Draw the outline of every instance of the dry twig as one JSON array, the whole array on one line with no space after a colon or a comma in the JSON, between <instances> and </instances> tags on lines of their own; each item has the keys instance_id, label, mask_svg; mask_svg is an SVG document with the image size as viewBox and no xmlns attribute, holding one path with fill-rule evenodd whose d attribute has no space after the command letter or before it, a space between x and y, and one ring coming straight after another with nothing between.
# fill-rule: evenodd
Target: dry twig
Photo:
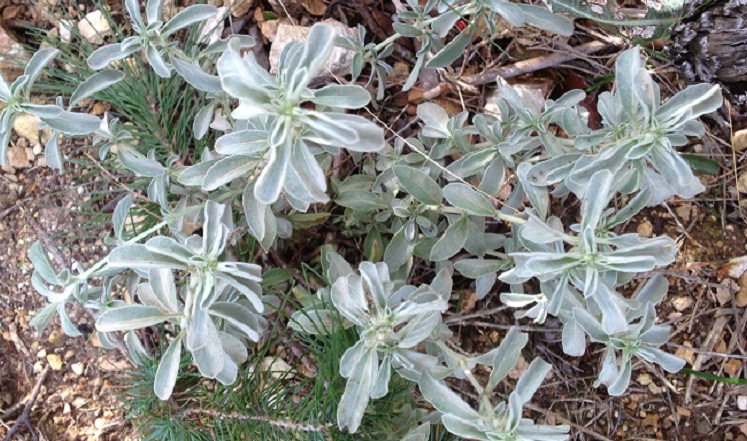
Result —
<instances>
[{"instance_id":1,"label":"dry twig","mask_svg":"<svg viewBox=\"0 0 747 441\"><path fill-rule=\"evenodd\" d=\"M30 414L40 392L42 386L50 370L50 366L48 364L40 374L33 388L29 399L25 406L21 415L13 425L2 441L11 441L14 436L22 426L25 426L29 431L33 440L35 441L39 441L39 438L30 421Z\"/></svg>"}]
</instances>

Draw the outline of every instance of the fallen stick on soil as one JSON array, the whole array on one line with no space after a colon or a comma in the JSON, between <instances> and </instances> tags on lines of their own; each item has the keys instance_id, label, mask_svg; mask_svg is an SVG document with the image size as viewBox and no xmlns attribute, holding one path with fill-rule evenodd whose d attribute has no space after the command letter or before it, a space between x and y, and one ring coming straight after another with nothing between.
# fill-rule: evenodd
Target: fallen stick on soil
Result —
<instances>
[{"instance_id":1,"label":"fallen stick on soil","mask_svg":"<svg viewBox=\"0 0 747 441\"><path fill-rule=\"evenodd\" d=\"M544 56L517 62L513 64L500 67L478 74L462 77L461 81L472 86L477 86L487 84L496 81L498 77L506 78L510 78L558 65L577 58L579 53L588 54L596 53L605 49L613 47L613 44L599 41L594 41L571 48L574 50L557 52ZM441 84L426 91L423 95L423 100L431 100L441 95L445 85Z\"/></svg>"},{"instance_id":2,"label":"fallen stick on soil","mask_svg":"<svg viewBox=\"0 0 747 441\"><path fill-rule=\"evenodd\" d=\"M464 77L461 80L466 83L475 86L487 84L495 81L499 76L503 78L509 78L550 67L578 58L578 53L588 54L595 53L607 48L612 47L612 44L599 41L593 41L572 48L573 50L557 52L544 56L517 62L513 64L496 68L496 69L481 73Z\"/></svg>"},{"instance_id":3,"label":"fallen stick on soil","mask_svg":"<svg viewBox=\"0 0 747 441\"><path fill-rule=\"evenodd\" d=\"M24 409L20 417L15 422L2 441L10 441L22 426L25 426L29 431L33 440L36 441L40 441L31 423L30 418L31 412L43 384L50 370L50 366L48 364L40 374L32 390L29 401L25 405Z\"/></svg>"}]
</instances>

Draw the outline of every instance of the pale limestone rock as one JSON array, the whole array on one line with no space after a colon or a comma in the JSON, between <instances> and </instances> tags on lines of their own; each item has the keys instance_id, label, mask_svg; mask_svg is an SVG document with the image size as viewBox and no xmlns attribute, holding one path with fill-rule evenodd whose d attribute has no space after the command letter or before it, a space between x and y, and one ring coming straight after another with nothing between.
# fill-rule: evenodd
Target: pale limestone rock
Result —
<instances>
[{"instance_id":1,"label":"pale limestone rock","mask_svg":"<svg viewBox=\"0 0 747 441\"><path fill-rule=\"evenodd\" d=\"M46 357L50 366L53 370L58 371L62 369L62 366L63 362L60 356L56 354L50 354Z\"/></svg>"},{"instance_id":2,"label":"pale limestone rock","mask_svg":"<svg viewBox=\"0 0 747 441\"><path fill-rule=\"evenodd\" d=\"M200 40L205 39L207 44L211 44L221 39L225 26L223 18L224 19L227 8L225 7L220 7L215 15L204 22L200 36Z\"/></svg>"},{"instance_id":3,"label":"pale limestone rock","mask_svg":"<svg viewBox=\"0 0 747 441\"><path fill-rule=\"evenodd\" d=\"M24 148L18 147L9 147L7 155L7 165L13 168L19 169L24 168L30 167L31 163L28 159Z\"/></svg>"},{"instance_id":4,"label":"pale limestone rock","mask_svg":"<svg viewBox=\"0 0 747 441\"><path fill-rule=\"evenodd\" d=\"M747 193L747 173L741 173L738 178L737 180L736 187L737 191L741 193Z\"/></svg>"},{"instance_id":5,"label":"pale limestone rock","mask_svg":"<svg viewBox=\"0 0 747 441\"><path fill-rule=\"evenodd\" d=\"M72 20L60 20L58 25L59 29L58 28L59 35L62 41L69 42L71 41L71 29L76 26Z\"/></svg>"},{"instance_id":6,"label":"pale limestone rock","mask_svg":"<svg viewBox=\"0 0 747 441\"><path fill-rule=\"evenodd\" d=\"M681 312L689 308L693 303L693 299L689 296L681 296L674 298L671 302L673 306L676 310Z\"/></svg>"},{"instance_id":7,"label":"pale limestone rock","mask_svg":"<svg viewBox=\"0 0 747 441\"><path fill-rule=\"evenodd\" d=\"M738 131L733 134L732 139L732 146L736 152L742 151L747 149L747 129L743 129Z\"/></svg>"},{"instance_id":8,"label":"pale limestone rock","mask_svg":"<svg viewBox=\"0 0 747 441\"><path fill-rule=\"evenodd\" d=\"M82 36L89 42L93 44L103 44L103 38L111 34L111 28L109 22L100 10L96 10L87 14L78 24L78 29Z\"/></svg>"},{"instance_id":9,"label":"pale limestone rock","mask_svg":"<svg viewBox=\"0 0 747 441\"><path fill-rule=\"evenodd\" d=\"M34 145L39 144L39 125L41 121L39 117L26 113L21 113L16 118L13 124L13 129L19 136L28 140L30 145ZM47 138L49 134L49 130L47 128Z\"/></svg>"},{"instance_id":10,"label":"pale limestone rock","mask_svg":"<svg viewBox=\"0 0 747 441\"><path fill-rule=\"evenodd\" d=\"M651 222L650 221L646 221L642 223L637 227L637 233L641 236L647 238L648 238L652 237L653 231L653 227Z\"/></svg>"},{"instance_id":11,"label":"pale limestone rock","mask_svg":"<svg viewBox=\"0 0 747 441\"><path fill-rule=\"evenodd\" d=\"M79 363L81 362L73 364L71 366L72 371L78 376L80 376L82 375L84 371L84 367L83 363Z\"/></svg>"},{"instance_id":12,"label":"pale limestone rock","mask_svg":"<svg viewBox=\"0 0 747 441\"><path fill-rule=\"evenodd\" d=\"M309 31L309 27L296 26L282 22L278 24L277 31L271 39L272 43L269 57L270 63L270 72L273 74L277 73L280 56L284 47L291 42L299 42L305 40ZM354 55L354 52L335 46L321 73L324 74L329 70L335 75L342 76L349 74L351 69ZM357 37L357 31L353 28L348 27L338 21L332 19L328 19L321 22L327 25L332 26L340 37Z\"/></svg>"},{"instance_id":13,"label":"pale limestone rock","mask_svg":"<svg viewBox=\"0 0 747 441\"><path fill-rule=\"evenodd\" d=\"M270 372L271 378L278 379L282 377L288 379L292 379L296 376L293 373L293 368L289 365L281 358L268 356L263 359L260 366L260 370L264 372Z\"/></svg>"}]
</instances>

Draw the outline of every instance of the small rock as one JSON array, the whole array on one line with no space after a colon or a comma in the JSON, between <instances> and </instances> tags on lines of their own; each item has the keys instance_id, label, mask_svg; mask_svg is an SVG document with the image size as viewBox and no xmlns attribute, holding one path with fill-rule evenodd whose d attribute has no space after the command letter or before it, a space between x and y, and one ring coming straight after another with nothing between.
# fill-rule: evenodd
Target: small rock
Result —
<instances>
[{"instance_id":1,"label":"small rock","mask_svg":"<svg viewBox=\"0 0 747 441\"><path fill-rule=\"evenodd\" d=\"M735 298L736 302L736 306L739 308L743 308L747 306L747 290L743 289L739 289L741 290L736 294Z\"/></svg>"},{"instance_id":2,"label":"small rock","mask_svg":"<svg viewBox=\"0 0 747 441\"><path fill-rule=\"evenodd\" d=\"M48 342L52 344L52 345L56 347L60 347L63 346L66 338L64 332L60 331L55 331L51 332L48 338Z\"/></svg>"},{"instance_id":3,"label":"small rock","mask_svg":"<svg viewBox=\"0 0 747 441\"><path fill-rule=\"evenodd\" d=\"M663 388L657 385L653 382L649 383L651 384L648 384L647 388L653 395L657 396L662 393L663 389Z\"/></svg>"},{"instance_id":4,"label":"small rock","mask_svg":"<svg viewBox=\"0 0 747 441\"><path fill-rule=\"evenodd\" d=\"M33 369L34 373L41 373L43 369L43 366L41 361L38 361L34 364Z\"/></svg>"},{"instance_id":5,"label":"small rock","mask_svg":"<svg viewBox=\"0 0 747 441\"><path fill-rule=\"evenodd\" d=\"M637 233L641 236L647 238L648 238L652 237L653 231L653 227L651 222L650 221L646 221L638 225L637 229Z\"/></svg>"},{"instance_id":6,"label":"small rock","mask_svg":"<svg viewBox=\"0 0 747 441\"><path fill-rule=\"evenodd\" d=\"M39 126L41 119L37 116L26 113L21 113L15 118L13 125L13 129L19 136L28 140L31 145L39 144Z\"/></svg>"},{"instance_id":7,"label":"small rock","mask_svg":"<svg viewBox=\"0 0 747 441\"><path fill-rule=\"evenodd\" d=\"M203 40L207 42L206 44L211 44L221 39L225 26L224 22L226 7L220 7L215 15L204 22L200 36L200 40Z\"/></svg>"},{"instance_id":8,"label":"small rock","mask_svg":"<svg viewBox=\"0 0 747 441\"><path fill-rule=\"evenodd\" d=\"M719 271L719 275L723 277L724 273L725 274L734 279L737 279L747 272L747 256L740 256L730 260L726 263L721 271Z\"/></svg>"},{"instance_id":9,"label":"small rock","mask_svg":"<svg viewBox=\"0 0 747 441\"><path fill-rule=\"evenodd\" d=\"M724 372L728 374L730 377L735 378L743 367L743 363L737 359L730 359L725 363L724 368Z\"/></svg>"},{"instance_id":10,"label":"small rock","mask_svg":"<svg viewBox=\"0 0 747 441\"><path fill-rule=\"evenodd\" d=\"M106 105L102 102L96 101L98 102L95 102L91 111L92 114L97 115L103 115L106 110Z\"/></svg>"},{"instance_id":11,"label":"small rock","mask_svg":"<svg viewBox=\"0 0 747 441\"><path fill-rule=\"evenodd\" d=\"M270 62L270 71L273 75L277 73L280 57L283 49L289 42L296 42L305 41L310 28L295 26L291 24L280 23L272 41L269 58ZM327 69L336 75L343 76L349 74L351 69L354 56L353 52L336 46L332 51L330 56L320 74L324 75L327 71ZM328 19L321 22L334 28L338 36L343 37L357 37L357 30L346 26L340 22L333 19Z\"/></svg>"},{"instance_id":12,"label":"small rock","mask_svg":"<svg viewBox=\"0 0 747 441\"><path fill-rule=\"evenodd\" d=\"M93 44L103 44L103 38L111 34L111 28L109 22L100 10L99 10L88 13L78 24L78 29L82 36L89 42Z\"/></svg>"},{"instance_id":13,"label":"small rock","mask_svg":"<svg viewBox=\"0 0 747 441\"><path fill-rule=\"evenodd\" d=\"M741 173L737 179L736 188L738 192L743 193L747 193L747 173Z\"/></svg>"},{"instance_id":14,"label":"small rock","mask_svg":"<svg viewBox=\"0 0 747 441\"><path fill-rule=\"evenodd\" d=\"M687 203L680 205L675 208L675 211L682 221L686 223L689 223L691 216L691 212L692 204L688 203Z\"/></svg>"},{"instance_id":15,"label":"small rock","mask_svg":"<svg viewBox=\"0 0 747 441\"><path fill-rule=\"evenodd\" d=\"M643 373L638 376L637 380L640 385L645 386L646 386L652 383L652 379L650 375L646 373Z\"/></svg>"},{"instance_id":16,"label":"small rock","mask_svg":"<svg viewBox=\"0 0 747 441\"><path fill-rule=\"evenodd\" d=\"M42 145L37 143L32 149L32 154L33 152L34 156L40 155L43 151Z\"/></svg>"},{"instance_id":17,"label":"small rock","mask_svg":"<svg viewBox=\"0 0 747 441\"><path fill-rule=\"evenodd\" d=\"M735 151L742 151L747 149L747 129L743 129L738 131L733 134L732 139L732 145Z\"/></svg>"},{"instance_id":18,"label":"small rock","mask_svg":"<svg viewBox=\"0 0 747 441\"><path fill-rule=\"evenodd\" d=\"M695 360L695 356L694 351L683 348L676 348L675 355L679 357L684 359L689 365L693 365ZM692 347L692 343L685 341L682 346L688 347Z\"/></svg>"},{"instance_id":19,"label":"small rock","mask_svg":"<svg viewBox=\"0 0 747 441\"><path fill-rule=\"evenodd\" d=\"M517 379L521 378L528 368L530 364L526 360L521 354L516 364L510 372L509 371L508 377L512 379Z\"/></svg>"},{"instance_id":20,"label":"small rock","mask_svg":"<svg viewBox=\"0 0 747 441\"><path fill-rule=\"evenodd\" d=\"M671 302L673 306L676 310L681 312L689 308L693 303L692 297L688 296L681 296L674 298Z\"/></svg>"},{"instance_id":21,"label":"small rock","mask_svg":"<svg viewBox=\"0 0 747 441\"><path fill-rule=\"evenodd\" d=\"M80 376L82 375L84 371L84 367L83 363L79 363L81 362L73 364L71 366L72 371L77 375Z\"/></svg>"},{"instance_id":22,"label":"small rock","mask_svg":"<svg viewBox=\"0 0 747 441\"><path fill-rule=\"evenodd\" d=\"M282 19L280 20L272 20L262 21L260 24L260 29L262 36L270 42L274 41L276 35L278 30L279 24L286 21ZM288 21L287 20L287 24L292 25L292 22Z\"/></svg>"},{"instance_id":23,"label":"small rock","mask_svg":"<svg viewBox=\"0 0 747 441\"><path fill-rule=\"evenodd\" d=\"M737 396L737 408L742 411L747 411L747 395L739 395L741 396Z\"/></svg>"},{"instance_id":24,"label":"small rock","mask_svg":"<svg viewBox=\"0 0 747 441\"><path fill-rule=\"evenodd\" d=\"M552 82L543 81L541 82L531 82L511 84L511 86L517 94L529 101L539 108L544 108L546 98L549 94L553 85ZM501 95L501 88L499 87L490 92L486 100L485 111L501 117L501 113L496 103Z\"/></svg>"},{"instance_id":25,"label":"small rock","mask_svg":"<svg viewBox=\"0 0 747 441\"><path fill-rule=\"evenodd\" d=\"M99 369L110 372L124 371L128 369L130 366L129 362L125 359L117 359L113 357L101 357L99 364Z\"/></svg>"},{"instance_id":26,"label":"small rock","mask_svg":"<svg viewBox=\"0 0 747 441\"><path fill-rule=\"evenodd\" d=\"M232 16L239 18L246 16L251 8L254 6L255 0L236 0L231 2L231 12Z\"/></svg>"},{"instance_id":27,"label":"small rock","mask_svg":"<svg viewBox=\"0 0 747 441\"><path fill-rule=\"evenodd\" d=\"M50 354L46 357L49 364L53 370L57 371L61 370L63 364L62 359L59 355L55 354Z\"/></svg>"},{"instance_id":28,"label":"small rock","mask_svg":"<svg viewBox=\"0 0 747 441\"><path fill-rule=\"evenodd\" d=\"M731 301L731 290L735 285L733 280L728 278L723 280L720 284L723 288L716 288L716 298L720 306L724 305Z\"/></svg>"},{"instance_id":29,"label":"small rock","mask_svg":"<svg viewBox=\"0 0 747 441\"><path fill-rule=\"evenodd\" d=\"M47 351L45 349L41 349L37 354L37 357L40 358L46 358L47 354Z\"/></svg>"},{"instance_id":30,"label":"small rock","mask_svg":"<svg viewBox=\"0 0 747 441\"><path fill-rule=\"evenodd\" d=\"M8 165L16 169L26 168L30 167L31 163L28 158L26 154L25 149L18 147L9 147L7 155Z\"/></svg>"},{"instance_id":31,"label":"small rock","mask_svg":"<svg viewBox=\"0 0 747 441\"><path fill-rule=\"evenodd\" d=\"M71 31L75 25L72 20L60 20L58 25L59 27L58 31L60 37L62 41L69 42L71 41Z\"/></svg>"},{"instance_id":32,"label":"small rock","mask_svg":"<svg viewBox=\"0 0 747 441\"><path fill-rule=\"evenodd\" d=\"M270 372L271 378L278 379L282 377L287 379L291 379L295 377L292 371L292 367L287 364L282 358L268 356L263 359L260 367L263 372Z\"/></svg>"},{"instance_id":33,"label":"small rock","mask_svg":"<svg viewBox=\"0 0 747 441\"><path fill-rule=\"evenodd\" d=\"M71 412L71 407L69 403L64 403L63 410L63 414L70 414Z\"/></svg>"}]
</instances>

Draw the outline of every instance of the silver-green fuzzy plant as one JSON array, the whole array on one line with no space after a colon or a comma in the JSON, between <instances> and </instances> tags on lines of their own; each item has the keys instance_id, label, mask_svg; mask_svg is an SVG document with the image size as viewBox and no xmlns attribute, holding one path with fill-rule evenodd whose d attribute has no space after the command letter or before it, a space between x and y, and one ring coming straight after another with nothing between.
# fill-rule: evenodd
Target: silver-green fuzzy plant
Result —
<instances>
[{"instance_id":1,"label":"silver-green fuzzy plant","mask_svg":"<svg viewBox=\"0 0 747 441\"><path fill-rule=\"evenodd\" d=\"M424 126L416 138L395 142L391 151L360 161L362 173L335 184L337 204L347 208L346 221L392 237L376 262L363 262L357 275L342 258L328 252L323 260L331 287L320 290L318 302L293 315L296 329L323 333L338 312L348 327L355 326L360 339L342 358L340 368L348 383L338 413L338 424L351 432L358 429L369 400L387 394L392 370L416 384L452 434L480 440L566 440L568 428L542 426L521 418L521 409L534 393L550 368L544 361L534 360L506 401L493 406L492 392L516 361L527 337L512 330L497 349L474 358L458 353L445 343L450 331L440 321L450 295L452 269L473 280L480 298L487 294L499 278L511 287L501 298L522 316L541 322L554 315L563 323L563 350L573 356L586 351L586 337L607 347L597 384L606 384L610 394L621 394L628 385L634 355L672 372L683 366L681 360L660 350L669 330L655 323L654 305L667 293L666 280L655 276L631 299L616 291L636 274L671 262L676 248L670 238L648 239L612 231L646 206L675 194L689 198L704 188L674 148L704 131L696 118L720 106L720 91L709 85L692 86L662 105L657 88L634 47L618 57L616 94L600 94L601 130L589 130L580 91L572 91L554 102L539 102L499 80L498 115L477 115L472 126L467 111L453 117L429 102L417 109ZM306 43L290 43L282 53L277 76L270 76L249 53L240 52L254 42L236 37L208 47L207 52L221 55L213 69L210 56L182 52L171 39L176 31L214 16L216 8L196 4L162 24L162 2L148 0L144 21L135 0L125 2L137 35L95 51L88 63L98 69L143 49L156 74L169 77L172 68L212 100L195 120L195 135L203 137L217 105L227 114L234 98L239 101L223 128L227 133L191 167L180 167L175 156L163 163L130 143L130 134L112 121L70 111L82 99L118 81L123 75L109 71L98 73L80 87L65 110L61 105L42 106L31 103L31 85L55 53L45 49L33 56L24 75L11 85L0 81L0 98L8 104L0 115L0 157L3 162L13 116L22 111L35 114L56 132L72 135L95 133L104 146L117 145L120 164L149 180L149 197L160 204L164 220L142 233L126 228L134 199L125 196L115 209L112 254L87 268L78 264L58 272L38 243L29 250L35 267L31 283L51 302L31 321L40 331L58 311L66 334L79 334L64 308L71 299L101 312L96 324L100 339L109 346L115 343L113 331L127 331L126 343L136 360L146 355L133 330L158 324L177 331L160 362L154 390L164 399L173 391L182 347L191 353L201 375L231 384L250 344L259 340L264 328L263 305L271 300L261 295L259 266L231 259L232 232L248 231L268 251L279 237L290 237L291 222L277 214L308 210L313 203L329 203L325 173L341 148L369 154L385 148L384 130L362 117L343 112L368 105L370 93L360 86L333 84L312 90L335 43L334 30L321 24L311 27ZM406 88L413 86L423 66L439 67L451 64L471 42L475 26L470 26L445 46L440 40L461 16L491 24L496 14L515 24L534 24L561 34L571 33L571 22L540 8L496 0L408 2L392 37L376 45L347 41L344 45L359 52L358 65L368 61L381 81L387 69L384 60L397 37L419 38L422 44ZM571 193L581 201L581 221L566 228L550 214L550 198ZM416 256L440 270L430 284L417 287L405 284ZM448 376L468 379L479 395L479 410L474 410L448 387ZM477 364L493 367L487 386L481 385L470 370ZM202 224L202 236L186 236L181 227L187 218ZM628 205L618 210L607 207L618 192L629 196ZM490 224L510 221L511 232L493 234ZM55 134L50 164L62 167ZM529 279L538 279L540 293L525 294ZM429 429L413 429L405 438L422 440ZM131 295L130 305L115 298L123 285ZM494 196L510 185L502 207L496 208ZM234 210L241 206L244 214L235 226ZM453 154L463 158L446 163Z\"/></svg>"},{"instance_id":2,"label":"silver-green fuzzy plant","mask_svg":"<svg viewBox=\"0 0 747 441\"><path fill-rule=\"evenodd\" d=\"M705 132L704 127L696 118L719 109L723 103L720 87L708 84L693 85L678 93L665 103L661 102L659 87L642 64L639 47L621 53L616 62L616 94L600 93L598 107L604 127L575 137L575 149L558 154L552 152L553 158L533 167L527 175L534 186L545 186L561 182L573 192L579 194L589 187L588 183L593 174L602 169L610 171L627 184L620 189L627 194L644 187L653 194L649 204L656 204L673 195L689 198L703 191L704 187L674 148L686 145L688 136L702 137Z\"/></svg>"},{"instance_id":3,"label":"silver-green fuzzy plant","mask_svg":"<svg viewBox=\"0 0 747 441\"><path fill-rule=\"evenodd\" d=\"M390 280L388 269L385 263L362 262L359 267L360 275L352 273L340 276L331 287L331 301L343 317L356 326L360 335L360 340L344 354L340 361L340 374L348 380L338 408L337 418L339 427L354 432L358 429L370 398L380 398L386 395L393 369L406 378L417 379L423 372L418 366L419 355L414 348L424 340L439 326L441 313L447 309L447 299L450 292L450 282L446 287L424 285L417 287Z\"/></svg>"},{"instance_id":4,"label":"silver-green fuzzy plant","mask_svg":"<svg viewBox=\"0 0 747 441\"><path fill-rule=\"evenodd\" d=\"M0 74L0 101L6 104L0 113L0 165L7 165L7 150L13 124L17 116L24 112L38 117L49 127L55 130L47 146L47 157L49 165L55 168L62 169L62 162L57 145L58 132L73 136L88 135L99 127L101 121L96 116L83 113L77 113L69 111L76 103L83 99L123 78L121 75L107 73L105 80L100 77L95 77L86 82L82 83L74 93L67 111L63 108L61 98L57 98L57 103L53 105L43 105L34 103L31 96L34 83L42 73L45 66L54 59L58 51L52 48L40 49L33 55L26 65L24 73L9 85Z\"/></svg>"},{"instance_id":5,"label":"silver-green fuzzy plant","mask_svg":"<svg viewBox=\"0 0 747 441\"><path fill-rule=\"evenodd\" d=\"M560 35L569 36L573 33L573 22L562 15L552 13L546 8L501 0L429 0L424 3L416 0L406 0L406 10L397 14L398 21L393 22L394 34L379 44L364 44L365 33L359 29L358 40L347 38L341 39L340 45L355 52L352 73L354 79L360 75L363 65L368 62L372 68L369 83L376 77L379 83L377 99L382 99L386 83L387 74L391 73L391 67L382 59L393 53L393 43L401 37L416 38L420 41L420 47L416 54L416 62L403 87L405 91L413 87L424 67L439 68L449 66L461 56L477 34L476 30L484 23L490 35L495 35L497 18L501 17L516 27L531 25ZM458 35L446 44L441 43L460 18L466 20L468 24Z\"/></svg>"},{"instance_id":6,"label":"silver-green fuzzy plant","mask_svg":"<svg viewBox=\"0 0 747 441\"><path fill-rule=\"evenodd\" d=\"M567 355L580 356L586 351L587 337L608 347L596 385L604 384L611 395L620 395L628 386L633 357L659 364L670 373L681 369L684 361L661 350L670 330L655 323L654 307L664 296L668 286L663 278L655 275L634 297L627 297L619 290L637 274L674 262L676 243L666 236L645 239L634 233L618 234L616 230L644 208L674 194L689 196L701 191L703 186L674 148L684 144L687 137L702 134L702 125L696 118L719 107L721 98L719 90L709 85L693 85L662 104L658 90L642 63L638 47L621 53L617 63L618 85L616 94L604 93L599 104L604 126L598 130L588 130L587 113L579 104L585 96L582 91L571 91L554 102L538 99L499 80L498 115L477 115L472 127L464 115L450 116L435 104L425 103L417 109L424 126L417 136L395 145L394 151L379 156L373 176L355 176L339 184L337 202L349 209L348 215L363 225L388 221L391 238L382 256L396 278L406 278L416 256L442 266L451 264L464 276L475 279L478 296L484 297L498 279L510 285L510 290L500 295L503 302L518 309L516 315L542 323L551 315L563 322L562 347ZM550 216L550 197L573 193L581 202L580 222L566 228L559 218ZM512 221L511 236L489 233L485 224L492 221ZM496 209L490 198L511 184L512 188L501 209ZM440 356L452 367L462 356L440 348ZM618 209L608 207L620 193L628 195L627 204ZM539 293L525 293L530 278L538 280ZM448 165L445 158L458 153L462 158ZM460 180L480 180L477 189ZM558 126L568 137L556 136Z\"/></svg>"},{"instance_id":7,"label":"silver-green fuzzy plant","mask_svg":"<svg viewBox=\"0 0 747 441\"><path fill-rule=\"evenodd\" d=\"M240 55L240 40L232 39L217 63L220 84L225 92L240 102L231 115L235 122L232 131L216 140L215 152L198 164L181 172L179 182L185 185L198 187L205 191L214 191L239 180L244 187L243 204L246 218L251 234L268 250L278 235L278 222L271 207L281 196L296 210L307 211L311 203L327 202L325 173L315 156L322 153L338 154L340 148L358 152L376 152L384 147L384 132L380 127L358 115L342 113L342 109L358 109L369 103L370 95L363 87L350 84L333 84L314 90L308 87L312 79L323 73L322 69L334 46L335 32L328 26L316 25L311 28L306 42L289 44L282 52L277 76L273 77L256 62L252 53ZM315 108L308 108L305 103L315 104Z\"/></svg>"},{"instance_id":8,"label":"silver-green fuzzy plant","mask_svg":"<svg viewBox=\"0 0 747 441\"><path fill-rule=\"evenodd\" d=\"M114 342L107 333L117 331L131 331L167 322L176 325L180 330L161 358L153 389L159 398L166 399L171 395L177 376L182 345L192 354L194 362L203 376L229 384L235 381L239 366L247 357L247 344L258 342L266 327L266 322L262 315L265 301L272 300L261 296L261 269L258 265L227 260L224 252L229 231L223 220L225 206L212 201L204 204L203 236L190 236L181 242L166 236L151 237L143 245L138 242L166 225L168 220L129 240L123 238L124 223L130 208L131 198L124 198L115 211L114 223L118 246L103 260L74 277L66 270L56 274L51 263L38 243L32 247L31 258L35 268L32 280L36 289L53 302L36 316L32 323L40 332L47 325L55 311L59 312L65 332L71 335L81 335L65 312L65 305L71 296L88 307L102 311L95 324L102 342ZM109 280L128 269L133 270L127 281L128 290L140 300L132 304L110 298L111 282L106 282L104 290L89 287L89 278L104 277ZM136 335L130 332L125 341L135 361L147 355ZM186 272L185 283L179 291L175 284L173 270ZM50 289L44 282L62 287L62 292ZM138 283L141 277L147 278L149 283Z\"/></svg>"},{"instance_id":9,"label":"silver-green fuzzy plant","mask_svg":"<svg viewBox=\"0 0 747 441\"><path fill-rule=\"evenodd\" d=\"M222 260L229 231L222 221L225 206L209 200L204 209L203 237L191 236L181 243L173 238L162 236L153 237L144 244L129 244L118 247L108 256L108 265L113 268L128 268L147 272L149 284L141 284L136 291L143 304L119 305L105 309L97 320L96 327L100 332L129 331L169 321L176 323L181 329L164 354L159 366L154 387L160 399L167 399L175 385L182 344L190 352L201 374L207 378L215 378L225 384L234 383L240 364L247 358L246 341L258 342L267 322L260 316L264 309L261 294L261 267L253 264ZM182 306L178 300L172 270L186 271L187 277L182 293Z\"/></svg>"},{"instance_id":10,"label":"silver-green fuzzy plant","mask_svg":"<svg viewBox=\"0 0 747 441\"><path fill-rule=\"evenodd\" d=\"M92 53L87 60L89 67L95 70L101 69L115 61L123 59L144 49L149 63L153 69L159 76L167 78L171 76L172 68L169 62L172 56L180 52L176 46L170 39L178 31L197 23L203 22L217 14L219 9L211 5L193 5L178 13L167 22L163 23L163 0L148 0L146 6L146 16L144 21L141 15L139 1L135 0L127 0L125 4L130 17L133 29L137 35L125 38L122 42L103 46Z\"/></svg>"},{"instance_id":11,"label":"silver-green fuzzy plant","mask_svg":"<svg viewBox=\"0 0 747 441\"><path fill-rule=\"evenodd\" d=\"M231 113L235 120L247 120L252 128L247 130L237 130L219 139L215 151L228 157L214 166L226 168L225 162L239 163L241 156L252 156L266 153L266 163L256 180L254 196L259 203L267 205L274 203L283 191L295 207L306 210L309 203L328 201L324 173L311 150L345 148L352 151L375 152L384 148L383 130L363 117L337 112L323 112L302 107L306 101L318 106L339 109L355 109L363 107L370 101L370 94L360 86L332 84L317 90L308 89L309 82L320 73L334 46L335 32L330 26L316 25L310 29L307 41L302 44L289 44L282 53L277 76L273 78L259 66L251 53L240 56L238 42L232 40L217 65L222 87L229 95L239 100L239 106ZM203 181L203 189L215 188L226 182ZM257 130L256 118L266 118L265 130ZM233 170L227 169L227 176L234 176Z\"/></svg>"},{"instance_id":12,"label":"silver-green fuzzy plant","mask_svg":"<svg viewBox=\"0 0 747 441\"><path fill-rule=\"evenodd\" d=\"M535 424L531 419L522 418L522 407L531 400L544 378L551 369L549 364L540 359L533 360L524 372L506 401L502 401L494 406L491 401L495 387L506 378L509 372L517 362L528 339L526 335L513 329L505 337L499 347L477 358L478 363L492 366L492 371L486 385L482 386L469 369L465 369L466 376L479 395L479 410L475 410L442 381L438 381L427 371L418 382L421 393L441 414L441 421L450 432L462 438L489 441L562 441L568 439L569 425L552 426Z\"/></svg>"}]
</instances>

